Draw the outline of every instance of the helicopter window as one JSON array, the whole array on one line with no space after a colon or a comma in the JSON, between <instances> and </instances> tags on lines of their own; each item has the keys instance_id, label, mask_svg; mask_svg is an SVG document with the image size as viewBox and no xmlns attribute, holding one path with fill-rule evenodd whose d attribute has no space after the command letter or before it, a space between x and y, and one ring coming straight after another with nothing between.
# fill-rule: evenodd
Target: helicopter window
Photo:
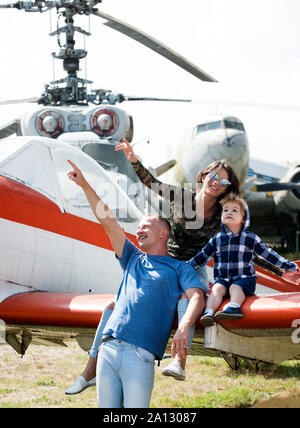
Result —
<instances>
[{"instance_id":1,"label":"helicopter window","mask_svg":"<svg viewBox=\"0 0 300 428\"><path fill-rule=\"evenodd\" d=\"M77 211L77 209L81 209L81 215L90 218L91 214L88 202L81 188L67 178L67 172L72 169L67 160L68 158L80 168L89 184L94 188L96 192L108 205L120 221L125 221L130 222L135 221L139 218L137 210L125 193L112 181L104 170L95 162L87 156L81 153L77 153L73 150L69 152L64 148L55 147L51 148L52 156L55 166L58 178L67 206L67 210L73 212Z\"/></svg>"},{"instance_id":2,"label":"helicopter window","mask_svg":"<svg viewBox=\"0 0 300 428\"><path fill-rule=\"evenodd\" d=\"M225 128L227 128L239 130L245 132L245 129L242 123L240 122L229 120L224 119Z\"/></svg>"},{"instance_id":3,"label":"helicopter window","mask_svg":"<svg viewBox=\"0 0 300 428\"><path fill-rule=\"evenodd\" d=\"M132 167L130 162L126 158L122 152L116 152L114 146L106 143L100 144L95 144L91 143L84 146L82 150L87 154L97 161L105 170L114 171L125 175L135 182L139 181L135 172Z\"/></svg>"},{"instance_id":4,"label":"helicopter window","mask_svg":"<svg viewBox=\"0 0 300 428\"><path fill-rule=\"evenodd\" d=\"M216 122L205 123L197 126L197 133L199 133L215 129L218 129L222 127L222 121L214 121Z\"/></svg>"},{"instance_id":5,"label":"helicopter window","mask_svg":"<svg viewBox=\"0 0 300 428\"><path fill-rule=\"evenodd\" d=\"M22 141L23 149L16 151L16 145L15 148L15 155L11 154L7 161L4 160L0 169L4 174L33 188L43 194L53 199L57 199L55 184L52 179L52 175L47 158L44 154L44 150L40 150L39 146L33 144L24 146L24 141Z\"/></svg>"}]
</instances>

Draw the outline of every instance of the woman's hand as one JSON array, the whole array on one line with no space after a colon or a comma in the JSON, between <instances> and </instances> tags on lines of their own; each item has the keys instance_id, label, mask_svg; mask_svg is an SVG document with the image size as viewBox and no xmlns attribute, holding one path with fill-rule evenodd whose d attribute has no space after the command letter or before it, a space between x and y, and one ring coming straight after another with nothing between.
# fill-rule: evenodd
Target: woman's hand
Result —
<instances>
[{"instance_id":1,"label":"woman's hand","mask_svg":"<svg viewBox=\"0 0 300 428\"><path fill-rule=\"evenodd\" d=\"M123 142L117 142L115 147L115 151L119 151L123 150L124 153L126 157L130 162L134 163L138 161L139 160L135 157L134 152L129 142L128 142L124 137Z\"/></svg>"}]
</instances>

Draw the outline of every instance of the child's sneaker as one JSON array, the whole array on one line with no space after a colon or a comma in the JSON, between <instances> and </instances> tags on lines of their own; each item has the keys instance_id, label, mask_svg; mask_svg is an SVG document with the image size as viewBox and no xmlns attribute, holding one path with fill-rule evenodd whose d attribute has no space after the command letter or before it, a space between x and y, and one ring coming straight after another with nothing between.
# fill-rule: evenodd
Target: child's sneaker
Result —
<instances>
[{"instance_id":1,"label":"child's sneaker","mask_svg":"<svg viewBox=\"0 0 300 428\"><path fill-rule=\"evenodd\" d=\"M242 312L240 308L236 308L228 307L226 310L217 312L214 317L215 320L236 320L244 318L244 314Z\"/></svg>"},{"instance_id":2,"label":"child's sneaker","mask_svg":"<svg viewBox=\"0 0 300 428\"><path fill-rule=\"evenodd\" d=\"M212 315L208 313L209 314L205 314L201 317L200 322L204 327L209 327L214 325L214 322L213 315Z\"/></svg>"}]
</instances>

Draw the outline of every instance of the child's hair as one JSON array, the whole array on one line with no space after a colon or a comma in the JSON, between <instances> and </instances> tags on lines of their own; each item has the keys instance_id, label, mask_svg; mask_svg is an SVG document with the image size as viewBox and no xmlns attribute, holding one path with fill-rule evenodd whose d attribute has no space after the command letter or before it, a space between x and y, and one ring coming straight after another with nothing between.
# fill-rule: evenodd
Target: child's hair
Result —
<instances>
[{"instance_id":1,"label":"child's hair","mask_svg":"<svg viewBox=\"0 0 300 428\"><path fill-rule=\"evenodd\" d=\"M232 192L221 199L220 203L223 209L225 204L228 203L234 203L240 206L240 207L243 217L245 216L245 212L247 209L248 208L245 200L239 196Z\"/></svg>"}]
</instances>

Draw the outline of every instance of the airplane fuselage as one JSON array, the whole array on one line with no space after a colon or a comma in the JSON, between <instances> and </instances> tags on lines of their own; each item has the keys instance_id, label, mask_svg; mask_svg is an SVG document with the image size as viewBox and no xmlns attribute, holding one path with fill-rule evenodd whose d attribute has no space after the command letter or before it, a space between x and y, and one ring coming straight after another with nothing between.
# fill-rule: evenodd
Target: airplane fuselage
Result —
<instances>
[{"instance_id":1,"label":"airplane fuselage","mask_svg":"<svg viewBox=\"0 0 300 428\"><path fill-rule=\"evenodd\" d=\"M216 160L225 159L232 164L241 182L245 180L247 174L249 158L249 145L247 135L243 127L242 123L235 118L225 118L222 116L214 120L210 119L210 121L204 122L194 128L189 138L180 144L177 151L176 158L181 160L164 177L168 182L184 184L185 183L190 183L194 185L196 177L199 171L203 169Z\"/></svg>"}]
</instances>

